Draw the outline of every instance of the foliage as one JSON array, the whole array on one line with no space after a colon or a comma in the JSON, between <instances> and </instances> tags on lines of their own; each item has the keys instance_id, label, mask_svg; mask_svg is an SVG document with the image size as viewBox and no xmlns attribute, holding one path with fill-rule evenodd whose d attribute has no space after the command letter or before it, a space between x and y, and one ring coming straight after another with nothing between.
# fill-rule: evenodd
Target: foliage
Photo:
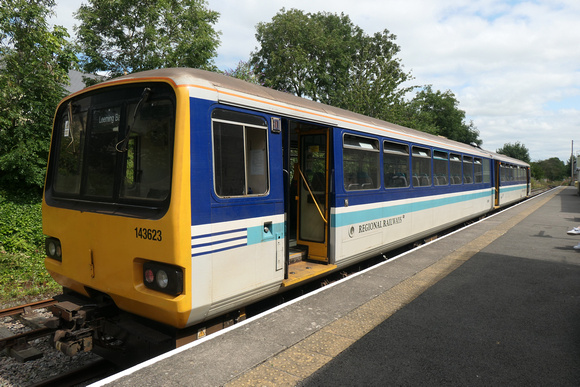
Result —
<instances>
[{"instance_id":1,"label":"foliage","mask_svg":"<svg viewBox=\"0 0 580 387\"><path fill-rule=\"evenodd\" d=\"M40 0L32 2L25 0L5 0L5 4L0 9L0 184L4 187L19 187L26 186L39 190L43 185L51 132L52 118L58 103L67 93L64 87L68 82L68 71L76 60L73 49L66 39L68 35L64 27L56 26L49 30L46 19L52 12L54 0Z\"/></svg>"},{"instance_id":2,"label":"foliage","mask_svg":"<svg viewBox=\"0 0 580 387\"><path fill-rule=\"evenodd\" d=\"M531 162L530 165L531 176L535 179L539 180L543 180L545 178L545 174L543 169L538 162Z\"/></svg>"},{"instance_id":3,"label":"foliage","mask_svg":"<svg viewBox=\"0 0 580 387\"><path fill-rule=\"evenodd\" d=\"M12 302L16 303L33 298L49 297L55 294L60 288L47 272L44 266L44 237L42 231L41 206L41 199L37 194L20 192L15 195L0 192L0 304L4 307Z\"/></svg>"},{"instance_id":4,"label":"foliage","mask_svg":"<svg viewBox=\"0 0 580 387\"><path fill-rule=\"evenodd\" d=\"M532 176L537 179L541 179L544 178L553 181L558 181L570 176L569 175L570 171L560 159L556 157L531 163L531 168Z\"/></svg>"},{"instance_id":5,"label":"foliage","mask_svg":"<svg viewBox=\"0 0 580 387\"><path fill-rule=\"evenodd\" d=\"M89 73L106 72L112 77L134 72L165 67L185 67L202 68L210 70L215 69L213 59L217 54L217 48L219 44L219 33L214 30L213 25L217 22L219 14L206 8L206 0L165 0L136 2L131 0L89 0L87 4L82 4L75 16L81 23L76 29L79 46L83 54L81 64L84 71Z\"/></svg>"},{"instance_id":6,"label":"foliage","mask_svg":"<svg viewBox=\"0 0 580 387\"><path fill-rule=\"evenodd\" d=\"M497 153L505 155L509 157L515 158L525 162L530 163L531 160L529 155L529 151L525 145L518 141L514 144L510 143L506 143L503 147L496 150Z\"/></svg>"},{"instance_id":7,"label":"foliage","mask_svg":"<svg viewBox=\"0 0 580 387\"><path fill-rule=\"evenodd\" d=\"M402 124L437 135L443 136L449 139L468 144L480 146L482 141L479 137L479 132L472 122L466 123L465 118L465 111L458 108L459 103L454 94L449 89L445 92L438 91L433 91L432 86L428 85L421 90L415 96L408 106L408 112L407 121Z\"/></svg>"},{"instance_id":8,"label":"foliage","mask_svg":"<svg viewBox=\"0 0 580 387\"><path fill-rule=\"evenodd\" d=\"M8 254L0 251L0 308L19 305L26 302L49 298L62 291L62 288L53 280L44 267L44 257L38 254L30 256L23 254Z\"/></svg>"},{"instance_id":9,"label":"foliage","mask_svg":"<svg viewBox=\"0 0 580 387\"><path fill-rule=\"evenodd\" d=\"M254 69L250 62L246 61L240 61L235 69L229 69L223 72L225 75L229 76L246 81L247 82L256 84L261 85L258 75L254 71Z\"/></svg>"},{"instance_id":10,"label":"foliage","mask_svg":"<svg viewBox=\"0 0 580 387\"><path fill-rule=\"evenodd\" d=\"M0 193L0 249L10 253L18 253L33 254L39 251L43 251L44 236L42 230L41 201L39 197L34 195L15 197Z\"/></svg>"},{"instance_id":11,"label":"foliage","mask_svg":"<svg viewBox=\"0 0 580 387\"><path fill-rule=\"evenodd\" d=\"M324 103L380 118L385 118L389 115L388 108L392 105L399 102L409 89L401 88L401 84L411 78L409 74L403 72L400 60L395 58L400 48L394 43L395 37L386 30L373 36L367 36L361 28L353 24L348 16L321 12L314 14L292 9L287 11L283 8L269 23L258 23L256 37L261 47L251 54L251 63L261 83L266 86Z\"/></svg>"},{"instance_id":12,"label":"foliage","mask_svg":"<svg viewBox=\"0 0 580 387\"><path fill-rule=\"evenodd\" d=\"M404 71L400 60L396 57L401 48L395 43L396 37L386 29L372 36L366 35L362 29L352 23L348 16L321 12L314 14L292 9L287 11L283 8L270 22L258 24L256 36L261 48L251 54L250 62L260 83L273 88L362 114L403 125L465 143L481 145L478 131L472 122L465 123L465 112L458 108L459 103L452 92L434 92L430 86L424 87L410 103L405 100L405 95L416 87L403 87L404 83L412 80L412 76Z\"/></svg>"}]
</instances>

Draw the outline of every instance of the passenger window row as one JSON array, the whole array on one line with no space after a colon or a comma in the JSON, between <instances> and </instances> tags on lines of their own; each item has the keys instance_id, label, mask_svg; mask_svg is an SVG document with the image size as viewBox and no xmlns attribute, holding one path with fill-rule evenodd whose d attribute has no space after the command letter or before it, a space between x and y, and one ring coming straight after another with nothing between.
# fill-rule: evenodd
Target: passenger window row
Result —
<instances>
[{"instance_id":1,"label":"passenger window row","mask_svg":"<svg viewBox=\"0 0 580 387\"><path fill-rule=\"evenodd\" d=\"M452 153L442 150L438 150L390 141L383 141L383 163L381 169L379 140L345 133L343 140L343 158L344 186L347 191L378 189L380 185L380 174L382 169L385 188L394 188L439 186L484 183L491 183L490 160L471 156Z\"/></svg>"}]
</instances>

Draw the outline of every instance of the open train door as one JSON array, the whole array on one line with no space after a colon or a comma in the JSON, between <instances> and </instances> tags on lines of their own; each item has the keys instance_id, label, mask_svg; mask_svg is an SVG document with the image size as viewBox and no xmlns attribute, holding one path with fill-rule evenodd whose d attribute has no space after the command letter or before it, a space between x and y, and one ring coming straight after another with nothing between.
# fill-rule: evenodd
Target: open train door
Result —
<instances>
[{"instance_id":1,"label":"open train door","mask_svg":"<svg viewBox=\"0 0 580 387\"><path fill-rule=\"evenodd\" d=\"M500 167L501 165L500 161L495 160L495 169L494 167L495 173L494 179L495 187L495 207L498 207L499 205L500 191L501 171Z\"/></svg>"},{"instance_id":2,"label":"open train door","mask_svg":"<svg viewBox=\"0 0 580 387\"><path fill-rule=\"evenodd\" d=\"M526 173L527 191L527 196L530 196L531 194L531 172L530 167L527 167L526 169Z\"/></svg>"},{"instance_id":3,"label":"open train door","mask_svg":"<svg viewBox=\"0 0 580 387\"><path fill-rule=\"evenodd\" d=\"M298 206L297 229L297 244L308 247L308 259L328 263L328 235L329 203L329 128L318 128L298 132L298 170L294 172L298 183L297 196Z\"/></svg>"}]
</instances>

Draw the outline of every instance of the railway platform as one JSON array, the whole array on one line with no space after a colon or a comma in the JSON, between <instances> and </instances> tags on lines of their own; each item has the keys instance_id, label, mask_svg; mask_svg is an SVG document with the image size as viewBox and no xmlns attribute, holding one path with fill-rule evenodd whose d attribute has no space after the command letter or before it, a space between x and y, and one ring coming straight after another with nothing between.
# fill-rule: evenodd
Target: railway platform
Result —
<instances>
[{"instance_id":1,"label":"railway platform","mask_svg":"<svg viewBox=\"0 0 580 387\"><path fill-rule=\"evenodd\" d=\"M580 236L567 235L566 231L580 224L580 197L574 187L560 187L370 269L220 332L214 335L190 344L94 384L112 386L222 386L419 385L580 385L580 251L572 248L580 242Z\"/></svg>"}]
</instances>

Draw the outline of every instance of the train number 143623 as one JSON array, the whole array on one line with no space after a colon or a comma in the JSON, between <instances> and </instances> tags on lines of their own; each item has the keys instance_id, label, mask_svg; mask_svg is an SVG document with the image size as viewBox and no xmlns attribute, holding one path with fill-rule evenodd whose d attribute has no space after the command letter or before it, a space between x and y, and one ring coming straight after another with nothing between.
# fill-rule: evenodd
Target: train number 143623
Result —
<instances>
[{"instance_id":1,"label":"train number 143623","mask_svg":"<svg viewBox=\"0 0 580 387\"><path fill-rule=\"evenodd\" d=\"M162 231L160 230L136 227L134 230L135 230L135 237L139 239L149 240L156 241L162 241Z\"/></svg>"}]
</instances>

